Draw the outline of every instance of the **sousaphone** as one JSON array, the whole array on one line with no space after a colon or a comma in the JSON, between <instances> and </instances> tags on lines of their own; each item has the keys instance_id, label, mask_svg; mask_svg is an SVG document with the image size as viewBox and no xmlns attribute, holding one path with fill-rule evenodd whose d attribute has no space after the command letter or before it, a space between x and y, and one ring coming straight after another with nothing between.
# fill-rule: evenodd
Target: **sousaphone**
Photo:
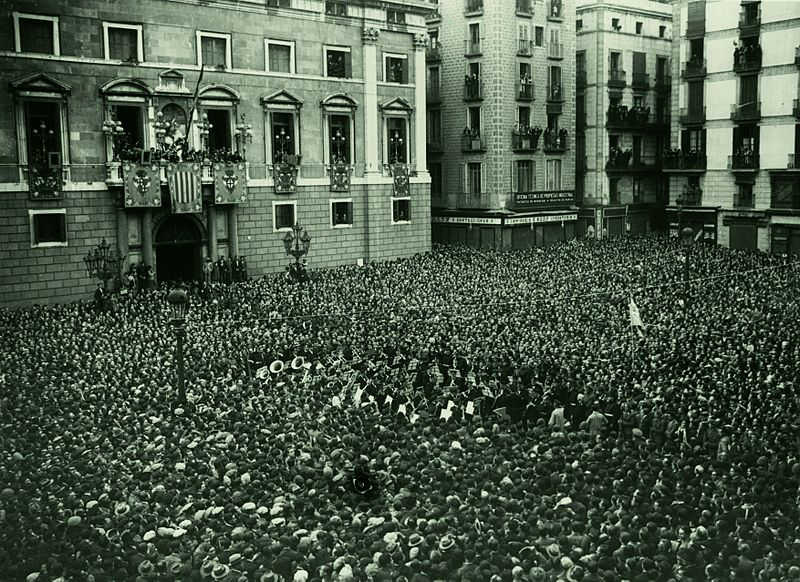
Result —
<instances>
[{"instance_id":1,"label":"sousaphone","mask_svg":"<svg viewBox=\"0 0 800 582\"><path fill-rule=\"evenodd\" d=\"M271 373L276 374L282 373L285 369L285 363L281 360L277 360L273 361L270 365L269 369Z\"/></svg>"}]
</instances>

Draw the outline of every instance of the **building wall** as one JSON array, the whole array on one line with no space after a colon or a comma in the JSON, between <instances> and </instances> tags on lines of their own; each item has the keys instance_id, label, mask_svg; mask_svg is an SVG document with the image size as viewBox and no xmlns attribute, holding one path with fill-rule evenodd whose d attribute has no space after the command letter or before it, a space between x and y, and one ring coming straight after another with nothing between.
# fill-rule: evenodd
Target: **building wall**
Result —
<instances>
[{"instance_id":1,"label":"building wall","mask_svg":"<svg viewBox=\"0 0 800 582\"><path fill-rule=\"evenodd\" d=\"M0 239L9 242L0 248L0 304L69 300L89 294L95 285L85 273L82 257L104 237L110 242L129 239L128 263L143 260L141 211L125 210L130 236L116 232L121 187L106 184L106 139L103 133L104 102L98 88L116 78L137 78L155 90L161 73L174 68L184 75L187 89L193 91L200 69L196 59L196 30L231 34L232 69L205 71L201 86L219 84L231 87L241 96L234 112L253 126L253 141L247 148L249 200L238 207L239 254L247 257L251 276L282 270L287 262L280 233L273 232L272 201L289 196L274 194L265 138L268 128L261 98L284 89L302 101L299 136L303 158L298 180L297 218L313 237L309 266L320 267L405 256L430 249L430 198L424 151L416 147L424 133L424 91L420 101L418 87L424 84L424 67L418 66L429 2L420 0L392 1L393 7L406 10L406 26L386 23L386 7L348 6L348 17L326 17L322 0L292 0L292 9L271 9L254 2L229 3L201 1L145 0L133 3L117 1L22 0L0 8L0 79L0 168ZM45 73L72 88L67 104L70 166L62 201L30 201L26 179L18 164L16 105L8 83L33 72ZM392 178L384 173L381 102L400 97L410 104L409 150L412 164L411 205L412 220L407 224L393 224L390 213ZM322 99L333 94L345 94L357 102L354 131L355 151L353 182L350 193L330 193L324 163ZM16 54L11 12L59 15L60 56ZM144 62L135 65L104 61L102 21L143 24ZM31 248L29 209L64 208L67 213L67 247ZM264 39L295 41L295 74L266 73ZM348 79L324 78L323 44L351 47L352 76ZM402 85L383 82L383 52L407 54L409 84ZM353 198L354 222L353 228L331 228L329 199ZM227 240L227 207L216 207L219 254L230 253L233 243ZM362 29L380 30L375 50L362 40ZM153 211L154 226L163 211ZM207 226L207 211L197 218ZM370 135L377 148L365 147ZM159 104L155 96L150 121Z\"/></svg>"}]
</instances>

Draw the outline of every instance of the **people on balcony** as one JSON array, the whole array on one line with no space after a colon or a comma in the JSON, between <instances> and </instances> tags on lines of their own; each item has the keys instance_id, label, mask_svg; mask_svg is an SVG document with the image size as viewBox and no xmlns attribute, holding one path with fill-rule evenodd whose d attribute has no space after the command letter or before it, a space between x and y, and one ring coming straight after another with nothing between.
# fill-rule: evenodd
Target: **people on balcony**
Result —
<instances>
[{"instance_id":1,"label":"people on balcony","mask_svg":"<svg viewBox=\"0 0 800 582\"><path fill-rule=\"evenodd\" d=\"M741 48L735 40L734 42L735 47L734 52L734 63L740 66L746 66L750 64L754 64L760 62L762 54L762 50L760 44L756 43L744 44Z\"/></svg>"},{"instance_id":2,"label":"people on balcony","mask_svg":"<svg viewBox=\"0 0 800 582\"><path fill-rule=\"evenodd\" d=\"M632 149L624 150L616 146L612 146L609 151L609 155L608 166L614 168L622 168L627 167L632 156Z\"/></svg>"}]
</instances>

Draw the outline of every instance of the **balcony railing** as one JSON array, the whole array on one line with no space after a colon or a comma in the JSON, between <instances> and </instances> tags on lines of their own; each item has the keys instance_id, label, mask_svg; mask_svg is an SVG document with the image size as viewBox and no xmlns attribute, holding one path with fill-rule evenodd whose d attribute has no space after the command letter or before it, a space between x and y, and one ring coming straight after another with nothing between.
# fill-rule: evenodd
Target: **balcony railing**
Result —
<instances>
[{"instance_id":1,"label":"balcony railing","mask_svg":"<svg viewBox=\"0 0 800 582\"><path fill-rule=\"evenodd\" d=\"M562 89L562 85L559 83L555 83L547 85L547 100L553 102L563 102L564 98Z\"/></svg>"},{"instance_id":2,"label":"balcony railing","mask_svg":"<svg viewBox=\"0 0 800 582\"><path fill-rule=\"evenodd\" d=\"M584 69L576 70L576 86L581 89L587 87L587 71Z\"/></svg>"},{"instance_id":3,"label":"balcony railing","mask_svg":"<svg viewBox=\"0 0 800 582\"><path fill-rule=\"evenodd\" d=\"M686 185L683 189L682 194L677 198L676 202L678 206L700 206L702 202L703 189L696 185Z\"/></svg>"},{"instance_id":4,"label":"balcony railing","mask_svg":"<svg viewBox=\"0 0 800 582\"><path fill-rule=\"evenodd\" d=\"M512 129L512 150L517 151L523 151L528 152L537 150L539 146L539 141L542 131L539 127L524 127Z\"/></svg>"},{"instance_id":5,"label":"balcony railing","mask_svg":"<svg viewBox=\"0 0 800 582\"><path fill-rule=\"evenodd\" d=\"M644 90L649 89L650 83L650 78L649 74L645 73L641 73L633 72L632 86L634 90L639 89Z\"/></svg>"},{"instance_id":6,"label":"balcony railing","mask_svg":"<svg viewBox=\"0 0 800 582\"><path fill-rule=\"evenodd\" d=\"M707 166L707 158L705 152L701 151L693 151L683 152L680 150L668 150L662 156L662 170L667 171L673 170L680 171L705 171Z\"/></svg>"},{"instance_id":7,"label":"balcony railing","mask_svg":"<svg viewBox=\"0 0 800 582\"><path fill-rule=\"evenodd\" d=\"M627 85L626 76L626 71L619 69L611 69L609 72L608 87L614 87L623 88Z\"/></svg>"},{"instance_id":8,"label":"balcony railing","mask_svg":"<svg viewBox=\"0 0 800 582\"><path fill-rule=\"evenodd\" d=\"M533 14L532 0L516 0L516 13L523 15L529 15Z\"/></svg>"},{"instance_id":9,"label":"balcony railing","mask_svg":"<svg viewBox=\"0 0 800 582\"><path fill-rule=\"evenodd\" d=\"M562 129L557 132L553 130L544 130L543 137L543 149L545 153L562 153L566 151L568 146L567 139L568 134L566 129Z\"/></svg>"},{"instance_id":10,"label":"balcony railing","mask_svg":"<svg viewBox=\"0 0 800 582\"><path fill-rule=\"evenodd\" d=\"M465 56L475 56L481 54L481 40L465 40Z\"/></svg>"},{"instance_id":11,"label":"balcony railing","mask_svg":"<svg viewBox=\"0 0 800 582\"><path fill-rule=\"evenodd\" d=\"M462 135L462 152L481 152L485 150L485 144L480 132L474 131L465 131Z\"/></svg>"},{"instance_id":12,"label":"balcony railing","mask_svg":"<svg viewBox=\"0 0 800 582\"><path fill-rule=\"evenodd\" d=\"M672 79L671 75L662 75L660 76L656 76L655 83L655 89L660 92L664 91L668 91L671 89Z\"/></svg>"},{"instance_id":13,"label":"balcony railing","mask_svg":"<svg viewBox=\"0 0 800 582\"><path fill-rule=\"evenodd\" d=\"M478 13L483 11L483 0L466 0L465 7L465 12L469 14Z\"/></svg>"},{"instance_id":14,"label":"balcony railing","mask_svg":"<svg viewBox=\"0 0 800 582\"><path fill-rule=\"evenodd\" d=\"M517 83L517 99L523 101L532 101L534 98L534 86L531 80L522 80Z\"/></svg>"},{"instance_id":15,"label":"balcony railing","mask_svg":"<svg viewBox=\"0 0 800 582\"><path fill-rule=\"evenodd\" d=\"M734 154L728 157L728 169L735 171L739 170L750 171L758 170L759 166L759 155L751 153L737 153L739 154Z\"/></svg>"},{"instance_id":16,"label":"balcony railing","mask_svg":"<svg viewBox=\"0 0 800 582\"><path fill-rule=\"evenodd\" d=\"M741 12L739 18L739 25L738 25L740 36L757 36L759 33L761 21L761 14L759 9L756 13Z\"/></svg>"},{"instance_id":17,"label":"balcony railing","mask_svg":"<svg viewBox=\"0 0 800 582\"><path fill-rule=\"evenodd\" d=\"M523 56L531 56L533 53L533 41L528 39L518 38L518 47L517 51L518 55Z\"/></svg>"},{"instance_id":18,"label":"balcony railing","mask_svg":"<svg viewBox=\"0 0 800 582\"><path fill-rule=\"evenodd\" d=\"M761 117L761 102L751 102L753 103L741 104L731 104L731 119L738 122L745 121L758 121Z\"/></svg>"},{"instance_id":19,"label":"balcony railing","mask_svg":"<svg viewBox=\"0 0 800 582\"><path fill-rule=\"evenodd\" d=\"M623 105L611 105L607 111L607 127L639 127L648 123L650 112L649 107L637 107L629 108Z\"/></svg>"},{"instance_id":20,"label":"balcony railing","mask_svg":"<svg viewBox=\"0 0 800 582\"><path fill-rule=\"evenodd\" d=\"M800 120L800 100L794 98L793 103L793 115L795 118Z\"/></svg>"},{"instance_id":21,"label":"balcony railing","mask_svg":"<svg viewBox=\"0 0 800 582\"><path fill-rule=\"evenodd\" d=\"M698 57L694 57L685 62L682 71L682 78L705 77L707 73L707 60Z\"/></svg>"},{"instance_id":22,"label":"balcony railing","mask_svg":"<svg viewBox=\"0 0 800 582\"><path fill-rule=\"evenodd\" d=\"M698 108L690 108L684 107L680 109L680 124L698 124L705 123L706 117L706 108L704 105L702 109Z\"/></svg>"},{"instance_id":23,"label":"balcony railing","mask_svg":"<svg viewBox=\"0 0 800 582\"><path fill-rule=\"evenodd\" d=\"M483 99L483 82L478 78L465 79L464 90L464 101L475 101Z\"/></svg>"},{"instance_id":24,"label":"balcony railing","mask_svg":"<svg viewBox=\"0 0 800 582\"><path fill-rule=\"evenodd\" d=\"M456 205L457 209L487 209L492 207L492 197L486 193L477 193L463 192L457 196Z\"/></svg>"},{"instance_id":25,"label":"balcony railing","mask_svg":"<svg viewBox=\"0 0 800 582\"><path fill-rule=\"evenodd\" d=\"M548 45L549 48L548 57L554 59L563 59L563 44L561 43L550 42Z\"/></svg>"},{"instance_id":26,"label":"balcony railing","mask_svg":"<svg viewBox=\"0 0 800 582\"><path fill-rule=\"evenodd\" d=\"M742 47L737 47L734 51L734 72L739 73L756 71L760 70L762 62L762 50L760 44L755 44Z\"/></svg>"},{"instance_id":27,"label":"balcony railing","mask_svg":"<svg viewBox=\"0 0 800 582\"><path fill-rule=\"evenodd\" d=\"M554 20L559 21L563 18L562 7L562 0L548 0L547 5L547 18L550 20Z\"/></svg>"},{"instance_id":28,"label":"balcony railing","mask_svg":"<svg viewBox=\"0 0 800 582\"><path fill-rule=\"evenodd\" d=\"M437 61L441 60L441 46L438 42L434 44L432 42L426 49L426 60L431 61Z\"/></svg>"}]
</instances>

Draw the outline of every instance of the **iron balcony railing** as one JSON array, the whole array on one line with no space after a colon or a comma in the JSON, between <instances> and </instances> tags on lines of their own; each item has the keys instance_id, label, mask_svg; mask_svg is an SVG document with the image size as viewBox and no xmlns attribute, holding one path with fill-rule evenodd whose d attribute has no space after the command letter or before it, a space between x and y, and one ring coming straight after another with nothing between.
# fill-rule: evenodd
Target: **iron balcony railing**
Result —
<instances>
[{"instance_id":1,"label":"iron balcony railing","mask_svg":"<svg viewBox=\"0 0 800 582\"><path fill-rule=\"evenodd\" d=\"M532 101L534 98L534 86L531 80L522 80L517 83L517 99L523 101Z\"/></svg>"},{"instance_id":2,"label":"iron balcony railing","mask_svg":"<svg viewBox=\"0 0 800 582\"><path fill-rule=\"evenodd\" d=\"M612 69L609 71L608 86L611 87L618 87L623 88L627 85L626 76L626 71L619 69Z\"/></svg>"},{"instance_id":3,"label":"iron balcony railing","mask_svg":"<svg viewBox=\"0 0 800 582\"><path fill-rule=\"evenodd\" d=\"M519 37L518 42L517 54L521 56L531 56L533 53L533 41L528 39L520 38Z\"/></svg>"},{"instance_id":4,"label":"iron balcony railing","mask_svg":"<svg viewBox=\"0 0 800 582\"><path fill-rule=\"evenodd\" d=\"M492 207L492 196L486 193L478 193L464 192L458 195L457 194L456 207L459 209L487 209Z\"/></svg>"},{"instance_id":5,"label":"iron balcony railing","mask_svg":"<svg viewBox=\"0 0 800 582\"><path fill-rule=\"evenodd\" d=\"M464 100L467 101L483 100L483 84L481 78L470 78L465 80L464 87Z\"/></svg>"},{"instance_id":6,"label":"iron balcony railing","mask_svg":"<svg viewBox=\"0 0 800 582\"><path fill-rule=\"evenodd\" d=\"M755 121L761 119L761 102L750 102L752 103L740 104L731 104L731 119L738 122L745 121Z\"/></svg>"},{"instance_id":7,"label":"iron balcony railing","mask_svg":"<svg viewBox=\"0 0 800 582\"><path fill-rule=\"evenodd\" d=\"M737 47L734 51L734 72L739 73L757 71L761 69L762 61L762 50L760 44L755 44L742 47Z\"/></svg>"},{"instance_id":8,"label":"iron balcony railing","mask_svg":"<svg viewBox=\"0 0 800 582\"><path fill-rule=\"evenodd\" d=\"M426 60L431 61L436 61L441 60L441 47L440 43L436 42L437 43L431 43L426 49Z\"/></svg>"},{"instance_id":9,"label":"iron balcony railing","mask_svg":"<svg viewBox=\"0 0 800 582\"><path fill-rule=\"evenodd\" d=\"M693 185L685 185L681 194L677 199L676 202L678 206L701 206L703 190L699 186Z\"/></svg>"},{"instance_id":10,"label":"iron balcony railing","mask_svg":"<svg viewBox=\"0 0 800 582\"><path fill-rule=\"evenodd\" d=\"M702 108L696 107L684 107L680 109L680 123L685 124L700 124L705 122L706 118L706 108L704 105Z\"/></svg>"},{"instance_id":11,"label":"iron balcony railing","mask_svg":"<svg viewBox=\"0 0 800 582\"><path fill-rule=\"evenodd\" d=\"M555 131L545 131L543 134L543 149L545 153L562 153L566 151L568 146L567 133L565 129L562 129L557 132Z\"/></svg>"},{"instance_id":12,"label":"iron balcony railing","mask_svg":"<svg viewBox=\"0 0 800 582\"><path fill-rule=\"evenodd\" d=\"M648 89L650 85L650 78L649 74L645 73L641 73L633 72L632 87L635 89Z\"/></svg>"},{"instance_id":13,"label":"iron balcony railing","mask_svg":"<svg viewBox=\"0 0 800 582\"><path fill-rule=\"evenodd\" d=\"M699 57L693 57L684 63L682 71L682 78L704 77L707 73L707 60Z\"/></svg>"},{"instance_id":14,"label":"iron balcony railing","mask_svg":"<svg viewBox=\"0 0 800 582\"><path fill-rule=\"evenodd\" d=\"M539 146L539 140L542 132L540 128L530 128L525 127L512 130L512 150L517 151L536 151Z\"/></svg>"},{"instance_id":15,"label":"iron balcony railing","mask_svg":"<svg viewBox=\"0 0 800 582\"><path fill-rule=\"evenodd\" d=\"M466 0L465 7L465 12L470 13L475 13L483 11L483 0Z\"/></svg>"},{"instance_id":16,"label":"iron balcony railing","mask_svg":"<svg viewBox=\"0 0 800 582\"><path fill-rule=\"evenodd\" d=\"M662 169L666 171L672 170L701 171L705 171L707 166L707 158L705 152L701 151L695 152L667 151L662 157Z\"/></svg>"},{"instance_id":17,"label":"iron balcony railing","mask_svg":"<svg viewBox=\"0 0 800 582\"><path fill-rule=\"evenodd\" d=\"M728 157L728 169L733 170L757 170L759 167L759 155L753 153L743 152L742 153L734 154Z\"/></svg>"},{"instance_id":18,"label":"iron balcony railing","mask_svg":"<svg viewBox=\"0 0 800 582\"><path fill-rule=\"evenodd\" d=\"M462 134L462 152L481 152L485 150L485 144L480 132L474 131Z\"/></svg>"},{"instance_id":19,"label":"iron balcony railing","mask_svg":"<svg viewBox=\"0 0 800 582\"><path fill-rule=\"evenodd\" d=\"M529 15L533 14L532 0L516 0L516 13L524 15Z\"/></svg>"},{"instance_id":20,"label":"iron balcony railing","mask_svg":"<svg viewBox=\"0 0 800 582\"><path fill-rule=\"evenodd\" d=\"M547 100L554 102L564 102L563 89L561 83L552 83L547 86Z\"/></svg>"},{"instance_id":21,"label":"iron balcony railing","mask_svg":"<svg viewBox=\"0 0 800 582\"><path fill-rule=\"evenodd\" d=\"M562 0L549 0L547 3L547 18L551 20L555 20L557 21L563 19L562 8Z\"/></svg>"}]
</instances>

